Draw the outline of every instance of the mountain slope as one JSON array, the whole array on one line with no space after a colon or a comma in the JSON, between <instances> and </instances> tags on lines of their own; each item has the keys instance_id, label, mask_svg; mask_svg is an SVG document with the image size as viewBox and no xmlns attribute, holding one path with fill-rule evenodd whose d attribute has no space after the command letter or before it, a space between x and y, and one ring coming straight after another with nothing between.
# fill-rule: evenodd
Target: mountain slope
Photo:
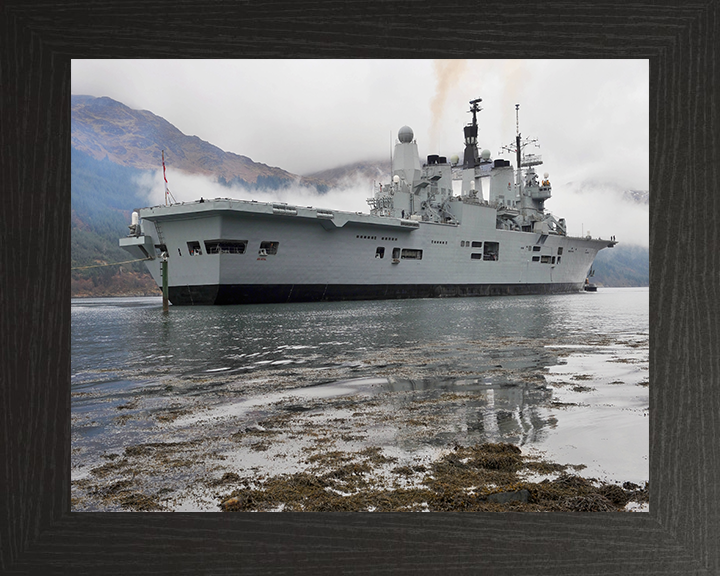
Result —
<instances>
[{"instance_id":1,"label":"mountain slope","mask_svg":"<svg viewBox=\"0 0 720 576\"><path fill-rule=\"evenodd\" d=\"M248 157L225 151L195 136L187 136L163 118L145 110L134 110L108 97L94 97L74 94L71 98L71 144L74 149L81 151L98 160L107 159L116 164L142 169L158 170L161 166L161 150L165 151L166 165L188 173L205 175L228 182L255 184L260 177L272 182L287 183L298 182L309 187L324 183L314 178L303 178L281 169L254 162Z\"/></svg>"},{"instance_id":2,"label":"mountain slope","mask_svg":"<svg viewBox=\"0 0 720 576\"><path fill-rule=\"evenodd\" d=\"M596 257L593 267L595 272L592 282L602 286L624 287L635 286L649 286L649 248L633 245L624 246L620 244L610 249L601 250Z\"/></svg>"}]
</instances>

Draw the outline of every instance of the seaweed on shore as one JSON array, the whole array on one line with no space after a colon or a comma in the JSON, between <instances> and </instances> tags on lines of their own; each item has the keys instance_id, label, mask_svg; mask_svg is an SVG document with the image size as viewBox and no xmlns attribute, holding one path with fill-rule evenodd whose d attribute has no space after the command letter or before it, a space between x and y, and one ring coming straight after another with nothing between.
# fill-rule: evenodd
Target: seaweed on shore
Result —
<instances>
[{"instance_id":1,"label":"seaweed on shore","mask_svg":"<svg viewBox=\"0 0 720 576\"><path fill-rule=\"evenodd\" d=\"M523 455L518 447L508 443L486 443L467 447L457 446L428 466L418 464L397 466L389 470L390 475L402 480L404 485L386 483L383 474L387 460L378 448L352 454L335 451L312 458L316 466L306 471L274 476L265 480L231 478L244 486L224 496L218 495L222 511L417 511L622 511L629 501L646 502L647 490L626 482L624 486L600 483L566 473L568 466L547 462L539 462ZM519 478L522 471L563 472L556 479L529 483Z\"/></svg>"}]
</instances>

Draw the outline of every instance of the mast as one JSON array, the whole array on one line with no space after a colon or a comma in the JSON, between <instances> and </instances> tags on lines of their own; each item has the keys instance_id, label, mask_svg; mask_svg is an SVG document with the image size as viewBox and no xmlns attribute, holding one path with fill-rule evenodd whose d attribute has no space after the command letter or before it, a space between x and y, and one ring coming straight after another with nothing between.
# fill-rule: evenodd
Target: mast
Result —
<instances>
[{"instance_id":1,"label":"mast","mask_svg":"<svg viewBox=\"0 0 720 576\"><path fill-rule=\"evenodd\" d=\"M540 164L543 163L537 159L533 159L526 157L523 164L522 150L530 143L537 144L537 138L532 139L526 138L523 142L519 128L519 104L516 104L516 135L515 142L502 147L501 151L515 152L516 156L516 183L522 197L523 189L522 167Z\"/></svg>"},{"instance_id":2,"label":"mast","mask_svg":"<svg viewBox=\"0 0 720 576\"><path fill-rule=\"evenodd\" d=\"M476 115L482 109L478 104L483 100L479 98L469 102L471 106L470 111L473 115L472 124L464 127L465 145L463 164L463 168L473 168L478 165L479 157L477 147L477 143L478 127Z\"/></svg>"},{"instance_id":3,"label":"mast","mask_svg":"<svg viewBox=\"0 0 720 576\"><path fill-rule=\"evenodd\" d=\"M517 169L520 173L521 165L521 135L519 131L519 104L516 104L516 155Z\"/></svg>"}]
</instances>

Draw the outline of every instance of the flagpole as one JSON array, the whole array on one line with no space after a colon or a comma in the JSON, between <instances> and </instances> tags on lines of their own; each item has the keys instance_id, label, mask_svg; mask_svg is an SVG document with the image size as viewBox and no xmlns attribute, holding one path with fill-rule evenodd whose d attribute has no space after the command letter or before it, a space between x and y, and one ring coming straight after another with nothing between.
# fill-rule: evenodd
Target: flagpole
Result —
<instances>
[{"instance_id":1,"label":"flagpole","mask_svg":"<svg viewBox=\"0 0 720 576\"><path fill-rule=\"evenodd\" d=\"M164 150L161 151L162 157L163 176L165 183L165 204L167 207L168 203L168 190L166 174L165 169L164 154Z\"/></svg>"}]
</instances>

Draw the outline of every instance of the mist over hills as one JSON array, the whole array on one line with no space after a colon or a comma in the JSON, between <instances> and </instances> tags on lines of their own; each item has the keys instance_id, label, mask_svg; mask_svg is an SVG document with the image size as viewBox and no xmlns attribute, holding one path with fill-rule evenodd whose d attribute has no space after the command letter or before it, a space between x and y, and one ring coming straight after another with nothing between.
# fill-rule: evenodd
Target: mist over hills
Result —
<instances>
[{"instance_id":1,"label":"mist over hills","mask_svg":"<svg viewBox=\"0 0 720 576\"><path fill-rule=\"evenodd\" d=\"M130 260L129 255L118 246L118 239L127 235L132 209L153 204L153 185L161 168L161 150L165 150L165 162L169 169L204 178L214 183L214 191L228 189L230 193L217 196L231 196L234 190L242 189L260 195L268 191L295 188L306 190L304 197L320 206L335 191L355 187L361 200L371 195L369 185L373 182L388 182L390 174L390 160L363 161L302 176L256 162L249 157L225 151L195 136L187 136L164 119L148 111L134 110L110 98L73 95L71 101L71 197L72 205L71 258L73 270L71 292L73 296L92 296L160 294L142 262L107 267L98 265ZM648 286L648 248L621 244L610 250L602 250L596 258L594 283L607 286ZM622 191L623 202L648 205L648 193L640 191Z\"/></svg>"},{"instance_id":2,"label":"mist over hills","mask_svg":"<svg viewBox=\"0 0 720 576\"><path fill-rule=\"evenodd\" d=\"M637 203L642 204L649 205L649 191L629 190L623 192L623 195L626 200L633 201Z\"/></svg>"},{"instance_id":3,"label":"mist over hills","mask_svg":"<svg viewBox=\"0 0 720 576\"><path fill-rule=\"evenodd\" d=\"M309 174L307 178L315 178L327 183L330 187L335 187L348 180L357 179L373 180L379 182L386 182L390 180L391 168L389 160L376 160L374 161L364 161L338 167Z\"/></svg>"}]
</instances>

